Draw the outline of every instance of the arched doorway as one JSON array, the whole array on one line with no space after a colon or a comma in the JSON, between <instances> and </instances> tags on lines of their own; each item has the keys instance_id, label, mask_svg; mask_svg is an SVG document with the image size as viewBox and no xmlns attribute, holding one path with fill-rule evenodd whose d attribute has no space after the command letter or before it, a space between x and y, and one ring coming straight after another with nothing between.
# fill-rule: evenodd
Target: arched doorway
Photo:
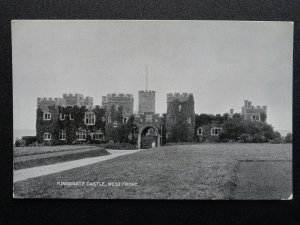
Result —
<instances>
[{"instance_id":1,"label":"arched doorway","mask_svg":"<svg viewBox=\"0 0 300 225\"><path fill-rule=\"evenodd\" d=\"M154 142L155 140L155 145L156 147L160 147L161 136L157 127L153 125L147 125L143 126L143 127L139 129L138 140L138 147L140 150L143 146L143 143L142 143L144 139L145 135L147 135L147 131L150 131L148 130L153 129L155 131L156 135L154 137L155 137ZM151 136L152 138L153 136L153 135ZM150 139L151 141L151 138Z\"/></svg>"}]
</instances>

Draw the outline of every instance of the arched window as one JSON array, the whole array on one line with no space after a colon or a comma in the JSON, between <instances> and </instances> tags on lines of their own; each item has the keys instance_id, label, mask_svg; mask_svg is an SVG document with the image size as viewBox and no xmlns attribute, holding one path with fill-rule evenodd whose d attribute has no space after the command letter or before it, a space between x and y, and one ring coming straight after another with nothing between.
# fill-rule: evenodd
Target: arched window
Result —
<instances>
[{"instance_id":1,"label":"arched window","mask_svg":"<svg viewBox=\"0 0 300 225\"><path fill-rule=\"evenodd\" d=\"M200 126L197 130L197 134L198 136L202 136L203 134L203 130Z\"/></svg>"}]
</instances>

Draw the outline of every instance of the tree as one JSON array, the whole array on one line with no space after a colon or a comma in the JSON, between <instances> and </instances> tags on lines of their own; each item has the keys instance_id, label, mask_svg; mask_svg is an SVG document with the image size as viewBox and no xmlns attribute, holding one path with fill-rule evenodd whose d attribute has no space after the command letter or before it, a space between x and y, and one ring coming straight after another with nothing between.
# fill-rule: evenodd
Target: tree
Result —
<instances>
[{"instance_id":1,"label":"tree","mask_svg":"<svg viewBox=\"0 0 300 225\"><path fill-rule=\"evenodd\" d=\"M108 124L107 123L106 132L106 140L108 141L119 142L119 133L117 129L117 128L114 127L112 123Z\"/></svg>"},{"instance_id":2,"label":"tree","mask_svg":"<svg viewBox=\"0 0 300 225\"><path fill-rule=\"evenodd\" d=\"M232 119L227 121L223 124L222 135L220 135L220 139L224 139L227 138L232 140L236 140L237 141L243 132L243 123L237 119Z\"/></svg>"},{"instance_id":3,"label":"tree","mask_svg":"<svg viewBox=\"0 0 300 225\"><path fill-rule=\"evenodd\" d=\"M273 135L273 138L271 139L276 139L281 138L281 134L279 132L275 131Z\"/></svg>"},{"instance_id":4,"label":"tree","mask_svg":"<svg viewBox=\"0 0 300 225\"><path fill-rule=\"evenodd\" d=\"M285 138L285 142L288 143L292 143L292 133L288 133Z\"/></svg>"},{"instance_id":5,"label":"tree","mask_svg":"<svg viewBox=\"0 0 300 225\"><path fill-rule=\"evenodd\" d=\"M240 114L236 113L232 115L234 116L232 118L233 120L242 121L242 118Z\"/></svg>"},{"instance_id":6,"label":"tree","mask_svg":"<svg viewBox=\"0 0 300 225\"><path fill-rule=\"evenodd\" d=\"M266 115L263 111L261 114L260 112L260 117L262 122L266 122Z\"/></svg>"}]
</instances>

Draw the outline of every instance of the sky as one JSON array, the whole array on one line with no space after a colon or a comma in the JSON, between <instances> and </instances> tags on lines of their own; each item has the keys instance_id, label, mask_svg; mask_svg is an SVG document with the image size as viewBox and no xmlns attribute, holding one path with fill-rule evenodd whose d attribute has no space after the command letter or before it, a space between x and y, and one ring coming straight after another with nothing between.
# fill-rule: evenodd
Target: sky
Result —
<instances>
[{"instance_id":1,"label":"sky","mask_svg":"<svg viewBox=\"0 0 300 225\"><path fill-rule=\"evenodd\" d=\"M292 91L293 23L289 22L249 22L227 21L177 21L75 20L13 20L12 25L13 93L14 129L35 129L36 106L38 97L62 97L62 93L81 93L86 96L92 96L95 104L101 105L101 97L109 93L132 93L134 97L134 110L138 110L138 90L145 90L146 70L148 66L148 89L156 90L156 112L161 114L166 112L166 93L183 92L193 93L196 113L224 114L232 108L237 112L241 112L241 107L246 99L252 101L254 105L268 105L268 122L277 130L292 130Z\"/></svg>"}]
</instances>

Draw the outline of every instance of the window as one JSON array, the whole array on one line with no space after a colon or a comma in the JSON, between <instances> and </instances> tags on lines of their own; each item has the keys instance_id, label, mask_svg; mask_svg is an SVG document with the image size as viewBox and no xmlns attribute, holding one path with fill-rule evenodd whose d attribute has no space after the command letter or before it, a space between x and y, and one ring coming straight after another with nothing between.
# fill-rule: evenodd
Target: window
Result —
<instances>
[{"instance_id":1,"label":"window","mask_svg":"<svg viewBox=\"0 0 300 225\"><path fill-rule=\"evenodd\" d=\"M70 120L74 120L74 115L73 114L69 114L69 118Z\"/></svg>"},{"instance_id":2,"label":"window","mask_svg":"<svg viewBox=\"0 0 300 225\"><path fill-rule=\"evenodd\" d=\"M62 113L60 113L60 120L65 120L65 115Z\"/></svg>"},{"instance_id":3,"label":"window","mask_svg":"<svg viewBox=\"0 0 300 225\"><path fill-rule=\"evenodd\" d=\"M176 117L172 117L172 123L175 123L176 121Z\"/></svg>"},{"instance_id":4,"label":"window","mask_svg":"<svg viewBox=\"0 0 300 225\"><path fill-rule=\"evenodd\" d=\"M190 124L191 124L191 117L187 117L187 123Z\"/></svg>"},{"instance_id":5,"label":"window","mask_svg":"<svg viewBox=\"0 0 300 225\"><path fill-rule=\"evenodd\" d=\"M201 135L199 136L203 135L203 130L200 126L197 130L197 135Z\"/></svg>"},{"instance_id":6,"label":"window","mask_svg":"<svg viewBox=\"0 0 300 225\"><path fill-rule=\"evenodd\" d=\"M211 131L211 135L214 136L218 136L220 133L222 129L223 128L212 128Z\"/></svg>"},{"instance_id":7,"label":"window","mask_svg":"<svg viewBox=\"0 0 300 225\"><path fill-rule=\"evenodd\" d=\"M182 105L178 105L178 111L180 112L182 107L180 106Z\"/></svg>"},{"instance_id":8,"label":"window","mask_svg":"<svg viewBox=\"0 0 300 225\"><path fill-rule=\"evenodd\" d=\"M76 135L77 140L85 140L86 138L86 131L84 130L80 130L82 131L78 131L77 130Z\"/></svg>"},{"instance_id":9,"label":"window","mask_svg":"<svg viewBox=\"0 0 300 225\"><path fill-rule=\"evenodd\" d=\"M59 132L59 139L62 140L66 140L66 131L62 130Z\"/></svg>"},{"instance_id":10,"label":"window","mask_svg":"<svg viewBox=\"0 0 300 225\"><path fill-rule=\"evenodd\" d=\"M124 117L123 119L123 123L126 124L128 120L128 117Z\"/></svg>"},{"instance_id":11,"label":"window","mask_svg":"<svg viewBox=\"0 0 300 225\"><path fill-rule=\"evenodd\" d=\"M44 133L44 140L51 140L51 134L49 133Z\"/></svg>"},{"instance_id":12,"label":"window","mask_svg":"<svg viewBox=\"0 0 300 225\"><path fill-rule=\"evenodd\" d=\"M44 113L43 118L45 120L51 120L51 113Z\"/></svg>"},{"instance_id":13,"label":"window","mask_svg":"<svg viewBox=\"0 0 300 225\"><path fill-rule=\"evenodd\" d=\"M108 119L108 123L109 123L113 122L111 121L111 117L109 115Z\"/></svg>"},{"instance_id":14,"label":"window","mask_svg":"<svg viewBox=\"0 0 300 225\"><path fill-rule=\"evenodd\" d=\"M88 125L94 125L95 123L95 114L93 113L86 113L85 116L85 124Z\"/></svg>"},{"instance_id":15,"label":"window","mask_svg":"<svg viewBox=\"0 0 300 225\"><path fill-rule=\"evenodd\" d=\"M102 134L98 133L96 133L93 135L94 139L95 140L102 140Z\"/></svg>"}]
</instances>

